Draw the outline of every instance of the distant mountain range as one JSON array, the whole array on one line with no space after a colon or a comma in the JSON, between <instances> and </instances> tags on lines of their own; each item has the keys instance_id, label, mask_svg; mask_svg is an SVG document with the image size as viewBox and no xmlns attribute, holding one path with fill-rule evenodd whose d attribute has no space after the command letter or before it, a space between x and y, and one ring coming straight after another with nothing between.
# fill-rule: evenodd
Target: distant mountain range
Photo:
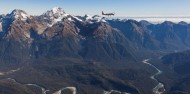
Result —
<instances>
[{"instance_id":1,"label":"distant mountain range","mask_svg":"<svg viewBox=\"0 0 190 94\"><path fill-rule=\"evenodd\" d=\"M140 17L114 17L112 18L126 19L133 19L137 21L145 20L150 22L156 24L162 23L166 21L170 21L176 23L180 23L178 22L184 21L188 23L190 23L190 19L189 21L190 17L190 16L159 16L161 17L157 16L153 17L155 16L146 16L142 17L138 16Z\"/></svg>"},{"instance_id":2,"label":"distant mountain range","mask_svg":"<svg viewBox=\"0 0 190 94\"><path fill-rule=\"evenodd\" d=\"M153 70L140 63L142 59L161 55L159 54L188 50L190 46L190 24L183 22L175 23L168 21L158 24L154 24L144 20L140 21L125 19L109 19L96 15L92 16L88 15L82 16L75 16L67 14L62 8L56 7L51 10L49 10L41 15L37 16L33 16L26 13L25 11L16 9L9 14L0 16L0 64L8 69L12 66L19 66L23 67L23 71L7 76L18 80L22 83L30 82L33 83L39 83L51 90L49 91L52 93L62 86L73 85L78 88L79 94L97 94L106 90L108 91L116 89L123 92L128 92L134 94L151 94L152 84L147 87L143 87L144 79L149 79L149 76ZM36 79L26 78L22 80L21 75L29 76L26 74L37 75ZM60 84L57 83L61 81L67 81ZM139 80L139 84L135 82ZM26 93L29 94L36 94L34 93ZM30 89L34 91L36 90Z\"/></svg>"},{"instance_id":3,"label":"distant mountain range","mask_svg":"<svg viewBox=\"0 0 190 94\"><path fill-rule=\"evenodd\" d=\"M65 56L99 60L124 60L129 56L131 60L135 60L135 55L134 51L142 50L163 50L168 51L188 49L190 45L189 44L189 23L181 22L177 24L167 21L163 23L159 24L152 24L146 21L142 21L138 22L134 20L120 20L118 19L108 20L104 17L98 16L99 15L91 16L87 15L83 16L73 16L65 13L63 9L57 7L46 12L39 16L32 16L28 14L22 10L14 10L9 14L1 16L0 25L1 26L0 30L1 42L6 45L1 45L3 49L3 54L0 55L3 57L7 57L5 55L6 51L4 50L9 45L15 43L14 49L10 46L10 50L15 50L13 51L9 51L13 54L17 53L16 51L20 52L19 48L23 47L27 50L21 55L27 56L28 59L32 57L57 56ZM12 58L11 54L7 54ZM17 45L19 47L15 47Z\"/></svg>"}]
</instances>

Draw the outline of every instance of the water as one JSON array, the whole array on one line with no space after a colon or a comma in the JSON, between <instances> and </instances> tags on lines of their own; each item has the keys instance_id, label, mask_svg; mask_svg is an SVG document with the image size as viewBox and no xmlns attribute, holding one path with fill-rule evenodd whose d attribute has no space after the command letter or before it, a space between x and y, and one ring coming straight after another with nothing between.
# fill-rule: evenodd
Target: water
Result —
<instances>
[{"instance_id":1,"label":"water","mask_svg":"<svg viewBox=\"0 0 190 94\"><path fill-rule=\"evenodd\" d=\"M158 79L157 79L154 77L162 74L162 71L160 70L155 66L148 62L149 60L150 59L146 59L142 61L143 63L148 65L152 67L158 71L154 74L150 76L150 78L156 81L157 82L158 82L158 85L153 88L152 90L154 93L155 94L161 94L165 92L164 84L158 81ZM163 89L163 91L160 91L160 89Z\"/></svg>"}]
</instances>

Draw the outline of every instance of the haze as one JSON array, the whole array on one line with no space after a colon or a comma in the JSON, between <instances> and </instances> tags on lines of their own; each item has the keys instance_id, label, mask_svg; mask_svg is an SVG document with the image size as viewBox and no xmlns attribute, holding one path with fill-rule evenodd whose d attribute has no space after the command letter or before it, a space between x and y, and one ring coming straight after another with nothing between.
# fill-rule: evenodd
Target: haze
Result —
<instances>
[{"instance_id":1,"label":"haze","mask_svg":"<svg viewBox=\"0 0 190 94\"><path fill-rule=\"evenodd\" d=\"M21 9L32 15L39 15L47 10L48 10L56 6L62 7L68 14L77 15L83 15L88 14L92 15L101 14L102 10L106 12L114 12L118 15L115 16L126 17L128 16L133 17L156 16L160 16L164 17L169 16L189 16L190 14L190 5L189 7L190 1L188 0L2 0L0 4L0 14L5 14L9 13L14 9Z\"/></svg>"}]
</instances>

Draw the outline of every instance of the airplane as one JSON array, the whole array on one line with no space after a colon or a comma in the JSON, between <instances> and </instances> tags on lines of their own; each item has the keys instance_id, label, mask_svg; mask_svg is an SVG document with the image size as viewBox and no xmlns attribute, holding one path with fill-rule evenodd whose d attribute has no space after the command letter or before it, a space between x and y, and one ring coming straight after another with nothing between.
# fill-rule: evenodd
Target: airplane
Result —
<instances>
[{"instance_id":1,"label":"airplane","mask_svg":"<svg viewBox=\"0 0 190 94\"><path fill-rule=\"evenodd\" d=\"M113 15L114 17L115 13L104 13L102 10L102 15L111 16Z\"/></svg>"}]
</instances>

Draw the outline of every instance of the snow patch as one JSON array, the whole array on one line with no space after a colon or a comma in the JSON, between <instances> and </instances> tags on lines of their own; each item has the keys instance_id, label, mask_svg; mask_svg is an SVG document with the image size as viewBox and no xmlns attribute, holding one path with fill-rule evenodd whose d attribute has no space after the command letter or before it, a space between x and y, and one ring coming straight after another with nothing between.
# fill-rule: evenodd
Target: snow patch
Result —
<instances>
[{"instance_id":1,"label":"snow patch","mask_svg":"<svg viewBox=\"0 0 190 94\"><path fill-rule=\"evenodd\" d=\"M25 20L30 17L25 11L16 9L14 10L9 14L6 15L5 18L12 19L18 19Z\"/></svg>"},{"instance_id":2,"label":"snow patch","mask_svg":"<svg viewBox=\"0 0 190 94\"><path fill-rule=\"evenodd\" d=\"M56 19L53 19L54 23L61 21L62 21L62 19L64 18L60 17Z\"/></svg>"},{"instance_id":3,"label":"snow patch","mask_svg":"<svg viewBox=\"0 0 190 94\"><path fill-rule=\"evenodd\" d=\"M85 21L92 20L93 19L92 16L88 15L85 15Z\"/></svg>"},{"instance_id":4,"label":"snow patch","mask_svg":"<svg viewBox=\"0 0 190 94\"><path fill-rule=\"evenodd\" d=\"M28 15L21 12L21 14L22 18L27 19L28 17Z\"/></svg>"},{"instance_id":5,"label":"snow patch","mask_svg":"<svg viewBox=\"0 0 190 94\"><path fill-rule=\"evenodd\" d=\"M60 8L58 7L54 7L52 10L54 14L58 12L59 12Z\"/></svg>"},{"instance_id":6,"label":"snow patch","mask_svg":"<svg viewBox=\"0 0 190 94\"><path fill-rule=\"evenodd\" d=\"M95 20L97 22L106 22L105 17L100 17L102 16L95 15L94 17L93 15L93 20Z\"/></svg>"},{"instance_id":7,"label":"snow patch","mask_svg":"<svg viewBox=\"0 0 190 94\"><path fill-rule=\"evenodd\" d=\"M69 21L75 21L71 18L68 18Z\"/></svg>"},{"instance_id":8,"label":"snow patch","mask_svg":"<svg viewBox=\"0 0 190 94\"><path fill-rule=\"evenodd\" d=\"M82 20L75 16L72 17L81 22L82 22Z\"/></svg>"},{"instance_id":9,"label":"snow patch","mask_svg":"<svg viewBox=\"0 0 190 94\"><path fill-rule=\"evenodd\" d=\"M91 23L98 22L106 22L105 17L102 17L98 15L90 16L91 15L86 15L83 17L84 21Z\"/></svg>"}]
</instances>

